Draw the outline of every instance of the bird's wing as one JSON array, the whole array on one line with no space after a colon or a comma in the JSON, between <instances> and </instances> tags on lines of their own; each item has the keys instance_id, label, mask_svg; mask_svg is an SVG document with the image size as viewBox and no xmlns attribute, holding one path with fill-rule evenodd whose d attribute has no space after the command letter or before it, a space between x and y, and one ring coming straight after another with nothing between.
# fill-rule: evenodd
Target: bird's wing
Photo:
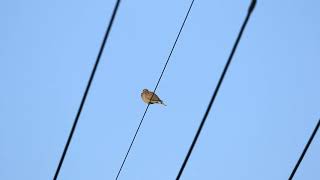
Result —
<instances>
[{"instance_id":1,"label":"bird's wing","mask_svg":"<svg viewBox=\"0 0 320 180\"><path fill-rule=\"evenodd\" d=\"M146 94L146 96L149 100L151 100L151 101L160 101L160 98L157 95L151 92L149 92ZM151 98L153 98L151 99ZM154 95L153 94L154 94ZM153 96L152 96L153 95Z\"/></svg>"},{"instance_id":2,"label":"bird's wing","mask_svg":"<svg viewBox=\"0 0 320 180\"><path fill-rule=\"evenodd\" d=\"M153 101L157 102L161 101L159 97L155 94L154 94L151 101ZM150 99L151 97L153 93L151 93Z\"/></svg>"}]
</instances>

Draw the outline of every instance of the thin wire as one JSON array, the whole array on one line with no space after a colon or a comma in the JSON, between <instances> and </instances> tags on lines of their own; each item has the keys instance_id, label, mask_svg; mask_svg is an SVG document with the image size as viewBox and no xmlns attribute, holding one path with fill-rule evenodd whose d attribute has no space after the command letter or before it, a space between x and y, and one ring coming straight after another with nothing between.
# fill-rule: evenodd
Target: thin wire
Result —
<instances>
[{"instance_id":1,"label":"thin wire","mask_svg":"<svg viewBox=\"0 0 320 180\"><path fill-rule=\"evenodd\" d=\"M305 155L309 147L312 142L312 141L316 134L319 128L320 124L320 120L319 118L317 125L316 125L314 130L307 143L305 146L305 147L301 155L294 168L288 180L292 180L297 170Z\"/></svg>"},{"instance_id":2,"label":"thin wire","mask_svg":"<svg viewBox=\"0 0 320 180\"><path fill-rule=\"evenodd\" d=\"M176 45L181 33L187 19L189 15L189 14L194 2L194 0L192 0L192 1L187 12L187 13L181 26L178 34L176 38L172 48L167 59L163 69L156 85L153 91L154 92L151 97L151 99L152 99L160 82L165 70L170 59L174 49ZM145 110L138 127L136 130L135 134L133 138L125 156L121 165L119 169L116 177L115 180L117 180L119 176L126 161L128 155L134 142L136 137L139 130L150 105L150 103L149 102Z\"/></svg>"},{"instance_id":3,"label":"thin wire","mask_svg":"<svg viewBox=\"0 0 320 180\"><path fill-rule=\"evenodd\" d=\"M69 146L73 136L75 130L81 113L87 96L92 82L98 65L101 57L107 40L114 20L120 3L120 0L117 0L117 1L114 7L113 12L106 31L98 54L93 68L87 85L80 104L79 108L77 113L72 127L68 138L66 143L61 157L57 168L53 179L56 180L58 176L63 163L65 157Z\"/></svg>"},{"instance_id":4,"label":"thin wire","mask_svg":"<svg viewBox=\"0 0 320 180\"><path fill-rule=\"evenodd\" d=\"M250 17L250 16L254 9L256 2L256 0L252 0L252 1L248 10L248 12L237 38L234 45L230 55L224 68L217 85L215 89L212 97L206 111L199 127L194 138L192 143L186 156L182 165L176 178L176 180L179 180L187 163L190 156L195 145L200 134L204 124L210 111L212 105L218 93L220 87L223 81L225 75L231 62L233 56L236 50L238 44L240 40L246 25Z\"/></svg>"}]
</instances>

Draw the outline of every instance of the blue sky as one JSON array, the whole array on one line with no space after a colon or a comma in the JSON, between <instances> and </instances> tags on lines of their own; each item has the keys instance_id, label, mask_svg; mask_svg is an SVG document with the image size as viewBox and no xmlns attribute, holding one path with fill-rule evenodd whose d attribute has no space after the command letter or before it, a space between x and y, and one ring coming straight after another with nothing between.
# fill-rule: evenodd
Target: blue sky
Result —
<instances>
[{"instance_id":1,"label":"blue sky","mask_svg":"<svg viewBox=\"0 0 320 180\"><path fill-rule=\"evenodd\" d=\"M257 5L243 36L226 77L197 144L181 179L189 180L200 179L215 179L278 180L287 179L315 125L320 116L320 70L320 46L319 1L314 0L308 1L261 1ZM115 2L98 0L86 1L2 0L0 4L0 80L2 84L0 91L0 179L30 179L35 180L52 179L73 121ZM122 0L117 16L66 158L59 176L60 180L114 179L137 126L146 106L141 100L140 93L145 87L153 90L190 3L190 0L134 1ZM157 93L169 106L151 105L119 179L138 180L145 179L162 180L175 178L193 138L246 13L250 0L238 1L224 0L210 1L196 0L158 89ZM294 179L301 180L320 179L320 135L318 133Z\"/></svg>"}]
</instances>

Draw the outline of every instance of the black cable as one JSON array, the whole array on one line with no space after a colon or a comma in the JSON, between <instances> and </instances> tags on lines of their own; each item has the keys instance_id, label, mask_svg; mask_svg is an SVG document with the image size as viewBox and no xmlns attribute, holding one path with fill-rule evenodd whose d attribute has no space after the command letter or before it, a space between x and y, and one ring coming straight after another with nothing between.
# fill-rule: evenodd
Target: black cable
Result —
<instances>
[{"instance_id":1,"label":"black cable","mask_svg":"<svg viewBox=\"0 0 320 180\"><path fill-rule=\"evenodd\" d=\"M156 85L153 91L154 92L151 97L151 99L152 99L160 82L164 72L170 59L177 42L181 33L188 16L191 9L193 5L194 1L195 0L192 0L192 1L187 12L187 13L181 26L178 34L176 38L172 48L167 59L163 69ZM136 137L139 130L150 105L150 103L148 103L137 129L129 147L121 165L118 171L117 175L115 179L117 180L126 161L128 155L134 142Z\"/></svg>"},{"instance_id":2,"label":"black cable","mask_svg":"<svg viewBox=\"0 0 320 180\"><path fill-rule=\"evenodd\" d=\"M224 77L231 62L232 58L234 54L238 44L240 40L246 25L250 17L250 16L254 9L256 2L256 0L252 0L252 1L248 10L248 12L237 38L234 45L230 55L224 68L217 85L215 89L212 97L206 111L199 127L194 138L192 143L186 156L182 165L176 178L176 180L179 180L187 163L190 156L198 138L200 134L204 124L210 111L212 105L216 97L220 87L223 81Z\"/></svg>"},{"instance_id":3,"label":"black cable","mask_svg":"<svg viewBox=\"0 0 320 180\"><path fill-rule=\"evenodd\" d=\"M294 168L288 180L292 180L292 179L294 176L298 168L304 157L304 156L306 153L309 147L312 142L313 139L316 134L318 129L319 129L320 123L320 118L316 126L315 127L315 128L306 145L305 146L305 147L301 155Z\"/></svg>"},{"instance_id":4,"label":"black cable","mask_svg":"<svg viewBox=\"0 0 320 180\"><path fill-rule=\"evenodd\" d=\"M120 3L120 0L117 0L117 1L114 7L113 12L106 31L98 54L93 68L87 85L80 104L79 108L77 113L72 127L68 138L66 143L61 157L57 168L53 179L56 180L58 176L62 165L69 146L75 130L81 113L87 96L92 82L98 65L104 49L104 47L108 38L114 20Z\"/></svg>"}]
</instances>

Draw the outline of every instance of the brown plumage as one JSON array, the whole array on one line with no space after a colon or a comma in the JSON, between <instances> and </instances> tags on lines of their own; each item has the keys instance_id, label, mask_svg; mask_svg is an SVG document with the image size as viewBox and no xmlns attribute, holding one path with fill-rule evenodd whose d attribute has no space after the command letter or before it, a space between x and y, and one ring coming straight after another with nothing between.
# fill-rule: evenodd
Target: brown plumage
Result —
<instances>
[{"instance_id":1,"label":"brown plumage","mask_svg":"<svg viewBox=\"0 0 320 180\"><path fill-rule=\"evenodd\" d=\"M155 103L161 104L166 106L163 102L157 95L152 92L151 93L148 89L144 89L141 94L142 100L146 103L154 104Z\"/></svg>"}]
</instances>

